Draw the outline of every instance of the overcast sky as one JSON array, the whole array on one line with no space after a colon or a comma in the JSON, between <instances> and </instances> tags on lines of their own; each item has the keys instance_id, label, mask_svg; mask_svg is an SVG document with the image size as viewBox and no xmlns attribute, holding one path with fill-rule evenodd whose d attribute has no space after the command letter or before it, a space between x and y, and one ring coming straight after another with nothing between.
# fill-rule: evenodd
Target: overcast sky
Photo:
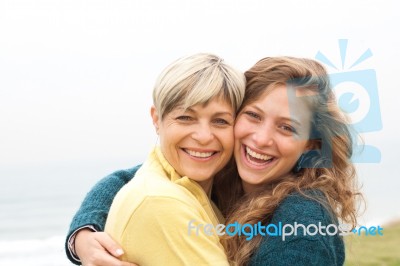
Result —
<instances>
[{"instance_id":1,"label":"overcast sky","mask_svg":"<svg viewBox=\"0 0 400 266\"><path fill-rule=\"evenodd\" d=\"M370 206L368 220L400 216L398 209L393 202L399 202L398 189L400 183L396 169L400 130L398 115L400 111L398 82L400 55L400 40L396 24L400 26L399 5L396 1L272 1L256 0L192 1L72 0L0 0L0 168L28 168L37 165L84 163L90 161L120 167L130 167L144 159L156 140L149 114L153 84L161 69L180 56L200 52L211 52L221 56L228 62L243 71L249 68L258 60L267 56L288 55L315 58L318 52L324 54L338 69L326 66L331 73L367 70L375 70L379 101L372 100L379 107L383 129L363 134L364 141L380 150L382 158L380 163L358 165L362 182ZM357 96L361 108L367 111L371 101L362 89ZM338 39L348 39L345 61L343 67ZM372 56L351 69L351 65L369 48ZM6 180L5 176L0 169L0 180Z\"/></svg>"}]
</instances>

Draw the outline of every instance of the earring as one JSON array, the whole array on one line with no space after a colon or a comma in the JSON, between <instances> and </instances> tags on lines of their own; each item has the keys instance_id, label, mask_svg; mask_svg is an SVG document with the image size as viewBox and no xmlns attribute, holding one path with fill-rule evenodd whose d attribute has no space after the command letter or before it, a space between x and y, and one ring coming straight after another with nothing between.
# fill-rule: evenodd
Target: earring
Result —
<instances>
[{"instance_id":1,"label":"earring","mask_svg":"<svg viewBox=\"0 0 400 266\"><path fill-rule=\"evenodd\" d=\"M315 166L315 160L322 157L319 151L315 150L309 150L311 151L304 152L299 158L293 170L294 173L298 173L303 168L314 168Z\"/></svg>"},{"instance_id":2,"label":"earring","mask_svg":"<svg viewBox=\"0 0 400 266\"><path fill-rule=\"evenodd\" d=\"M296 173L300 172L300 171L303 167L304 157L305 159L305 153L301 154L301 155L296 163L296 164L293 171Z\"/></svg>"}]
</instances>

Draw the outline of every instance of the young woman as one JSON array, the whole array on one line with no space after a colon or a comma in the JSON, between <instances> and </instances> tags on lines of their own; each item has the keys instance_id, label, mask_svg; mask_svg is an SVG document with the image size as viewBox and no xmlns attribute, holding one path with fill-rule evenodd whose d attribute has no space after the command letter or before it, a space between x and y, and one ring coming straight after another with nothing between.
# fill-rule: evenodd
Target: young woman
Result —
<instances>
[{"instance_id":1,"label":"young woman","mask_svg":"<svg viewBox=\"0 0 400 266\"><path fill-rule=\"evenodd\" d=\"M356 222L355 202L359 194L355 186L355 170L350 161L352 150L352 142L346 119L337 106L326 72L322 66L313 60L285 57L263 58L245 73L247 84L245 98L237 116L234 131L235 137L234 162L216 176L213 188L213 198L227 219L226 224L275 225L299 225L297 235L287 235L284 240L280 234L258 234L250 239L242 234L226 234L222 239L230 263L240 265L342 265L344 261L344 245L340 234L320 231L316 233L307 229L318 227L336 229L340 221L355 226ZM88 240L91 245L83 247L83 251L99 244L93 236L100 233L89 233L85 231L86 236L80 239L79 247ZM78 213L71 227L72 232L83 224L74 223L83 215ZM101 228L97 217L92 216L92 220L87 222ZM89 194L83 206L94 200L93 194ZM110 246L111 240L105 240L100 246ZM107 180L119 179L117 174Z\"/></svg>"},{"instance_id":2,"label":"young woman","mask_svg":"<svg viewBox=\"0 0 400 266\"><path fill-rule=\"evenodd\" d=\"M341 222L355 226L356 222L355 200L359 194L355 185L355 169L350 160L352 153L352 142L347 120L338 107L325 69L318 63L312 60L285 57L262 59L245 74L247 81L245 98L236 120L235 129L235 147L234 154L237 168L225 173L215 185L219 206L228 218L226 223L253 224L293 225L300 224L309 227L305 230L300 226L296 236L292 235L283 240L280 236L258 235L249 240L242 236L235 235L224 239L226 251L230 260L240 265L342 265L344 261L344 249L343 240L336 234L330 237L324 229L315 234L314 225L324 228L329 227L332 233L338 226L338 217Z\"/></svg>"}]
</instances>

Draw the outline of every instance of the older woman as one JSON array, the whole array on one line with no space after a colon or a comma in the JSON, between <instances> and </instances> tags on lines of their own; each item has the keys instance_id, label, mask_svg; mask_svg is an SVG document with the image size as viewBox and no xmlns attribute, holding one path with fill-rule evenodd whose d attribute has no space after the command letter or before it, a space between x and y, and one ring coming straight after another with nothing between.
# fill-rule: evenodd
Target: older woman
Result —
<instances>
[{"instance_id":1,"label":"older woman","mask_svg":"<svg viewBox=\"0 0 400 266\"><path fill-rule=\"evenodd\" d=\"M227 259L218 237L211 238L204 233L200 233L195 241L187 233L186 227L188 219L196 219L199 223L216 225L224 220L218 210L209 199L214 176L225 166L232 156L233 148L233 128L236 112L240 106L244 95L245 83L244 75L226 64L218 57L208 54L197 54L176 60L162 72L155 85L151 110L151 115L160 143L150 154L132 181L119 191L113 202L106 222L105 231L123 247L125 253L121 259L145 265L161 265L167 261L172 265L199 265L204 264L227 265Z\"/></svg>"},{"instance_id":2,"label":"older woman","mask_svg":"<svg viewBox=\"0 0 400 266\"><path fill-rule=\"evenodd\" d=\"M346 118L338 108L326 71L320 64L312 60L286 57L263 58L245 73L247 84L244 102L239 111L235 124L235 163L227 167L216 176L213 191L217 204L227 218L227 224L276 225L283 224L293 228L297 225L297 233L287 231L281 232L273 232L249 235L252 231L245 231L240 234L226 232L222 239L230 263L240 265L342 265L344 261L344 243L338 231L338 220L354 226L356 222L355 199L359 194L355 185L355 170L350 160L352 152L352 142ZM331 231L314 231L316 225ZM106 240L100 244L106 246L113 241ZM91 224L97 224L97 219L93 218Z\"/></svg>"}]
</instances>

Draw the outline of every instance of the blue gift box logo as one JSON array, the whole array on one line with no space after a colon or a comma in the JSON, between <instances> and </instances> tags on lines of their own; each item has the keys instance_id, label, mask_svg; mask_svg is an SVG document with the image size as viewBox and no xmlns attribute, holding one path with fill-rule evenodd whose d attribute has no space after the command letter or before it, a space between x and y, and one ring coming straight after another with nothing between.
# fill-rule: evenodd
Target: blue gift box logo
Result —
<instances>
[{"instance_id":1,"label":"blue gift box logo","mask_svg":"<svg viewBox=\"0 0 400 266\"><path fill-rule=\"evenodd\" d=\"M325 55L320 52L316 54L315 58L326 65L327 65L339 71L329 75L333 89L337 97L339 107L352 118L352 127L358 133L368 133L382 130L382 123L379 100L376 72L372 69L353 71L344 71L348 39L339 39L339 45L342 63L342 70L339 70ZM381 160L381 154L379 148L361 143L355 133L353 137L354 147L354 153L351 161L358 163L379 163ZM348 69L353 68L372 56L372 52L369 48Z\"/></svg>"}]
</instances>

